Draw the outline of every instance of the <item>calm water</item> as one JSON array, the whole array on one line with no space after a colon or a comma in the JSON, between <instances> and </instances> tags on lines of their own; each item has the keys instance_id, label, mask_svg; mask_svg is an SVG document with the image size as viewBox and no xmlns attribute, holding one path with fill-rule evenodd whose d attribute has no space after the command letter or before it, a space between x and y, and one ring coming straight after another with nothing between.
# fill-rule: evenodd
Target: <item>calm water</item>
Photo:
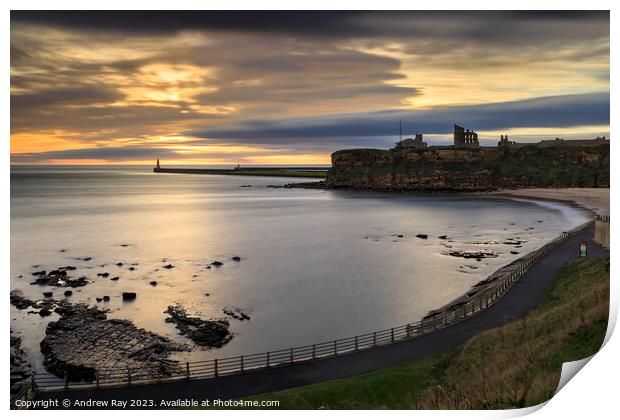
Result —
<instances>
[{"instance_id":1,"label":"calm water","mask_svg":"<svg viewBox=\"0 0 620 420\"><path fill-rule=\"evenodd\" d=\"M220 350L197 350L181 357L199 359L229 356L301 345L358 334L418 320L428 312L461 295L482 278L518 257L509 251L527 252L560 233L587 220L582 212L563 205L531 201L442 195L422 196L266 188L296 180L279 178L153 174L150 168L12 168L11 176L11 289L20 289L30 298L40 298L43 288L31 284L35 264L48 271L67 264L79 267L73 275L88 275L92 283L75 291L71 301L95 304L98 296L111 295L111 302L98 305L111 309L110 317L131 319L139 326L185 342L171 324L164 323L166 306L180 303L191 313L206 318L223 316L222 309L229 306L239 307L251 316L251 321L230 320L234 339ZM44 318L12 308L12 329L22 337L36 367L40 365L39 345L46 324L56 316ZM498 252L500 257L479 262L445 255L449 245L455 250L490 250ZM527 241L522 248L485 242L500 242L515 236ZM134 303L122 303L120 296L123 291L137 291L138 297ZM121 278L115 282L95 275L103 270ZM213 260L225 262L221 268L208 270L204 267ZM414 237L417 233L429 234L428 241ZM176 267L168 271L161 267L169 262ZM453 242L438 239L438 235L448 235ZM91 262L79 261L78 257L92 257ZM230 261L233 256L241 256L241 262ZM156 288L149 285L150 280L158 280ZM55 292L55 297L62 297L62 289ZM127 269L134 262L135 272Z\"/></svg>"}]
</instances>

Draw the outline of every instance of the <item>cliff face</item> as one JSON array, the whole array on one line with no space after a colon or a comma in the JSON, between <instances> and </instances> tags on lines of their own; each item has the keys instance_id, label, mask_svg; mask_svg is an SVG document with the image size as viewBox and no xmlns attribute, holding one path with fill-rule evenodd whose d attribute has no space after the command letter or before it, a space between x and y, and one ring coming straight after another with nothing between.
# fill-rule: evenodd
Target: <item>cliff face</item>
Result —
<instances>
[{"instance_id":1,"label":"cliff face","mask_svg":"<svg viewBox=\"0 0 620 420\"><path fill-rule=\"evenodd\" d=\"M468 149L443 148L402 151L394 151L371 149L355 149L338 151L332 154L332 167L328 173L326 184L332 188L351 188L381 190L440 191L475 191L502 188L547 187L609 187L609 145L589 146L566 146L540 147L533 146L505 149L496 148Z\"/></svg>"}]
</instances>

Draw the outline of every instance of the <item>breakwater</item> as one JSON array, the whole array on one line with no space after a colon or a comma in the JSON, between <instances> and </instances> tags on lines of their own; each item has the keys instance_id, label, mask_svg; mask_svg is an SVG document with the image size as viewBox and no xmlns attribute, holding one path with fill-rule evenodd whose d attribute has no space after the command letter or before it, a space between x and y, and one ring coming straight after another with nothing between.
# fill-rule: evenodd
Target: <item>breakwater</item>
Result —
<instances>
[{"instance_id":1,"label":"breakwater","mask_svg":"<svg viewBox=\"0 0 620 420\"><path fill-rule=\"evenodd\" d=\"M238 167L227 169L191 168L171 168L155 167L152 172L157 173L187 174L206 175L227 175L250 176L263 176L317 178L325 178L326 172L329 168L325 167Z\"/></svg>"}]
</instances>

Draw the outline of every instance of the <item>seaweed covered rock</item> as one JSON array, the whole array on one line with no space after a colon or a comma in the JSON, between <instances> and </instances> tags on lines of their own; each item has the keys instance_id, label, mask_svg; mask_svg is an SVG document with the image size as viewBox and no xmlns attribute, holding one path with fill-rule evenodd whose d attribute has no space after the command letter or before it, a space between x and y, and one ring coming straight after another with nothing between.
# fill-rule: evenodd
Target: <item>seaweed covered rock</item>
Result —
<instances>
[{"instance_id":1,"label":"seaweed covered rock","mask_svg":"<svg viewBox=\"0 0 620 420\"><path fill-rule=\"evenodd\" d=\"M209 320L204 320L200 318L188 316L185 310L181 305L169 306L165 312L170 315L165 322L174 323L181 334L192 340L196 344L202 346L219 348L226 344L232 339L232 335L229 330L229 322L223 319Z\"/></svg>"}]
</instances>

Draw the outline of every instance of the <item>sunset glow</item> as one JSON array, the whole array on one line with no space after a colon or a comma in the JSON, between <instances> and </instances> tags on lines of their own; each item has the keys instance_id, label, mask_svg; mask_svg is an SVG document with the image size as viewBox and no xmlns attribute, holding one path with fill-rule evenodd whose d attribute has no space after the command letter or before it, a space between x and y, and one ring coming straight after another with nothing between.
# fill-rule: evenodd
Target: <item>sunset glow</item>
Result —
<instances>
[{"instance_id":1,"label":"sunset glow","mask_svg":"<svg viewBox=\"0 0 620 420\"><path fill-rule=\"evenodd\" d=\"M448 138L455 121L481 132L482 144L495 144L500 134L509 134L521 141L535 141L544 138L590 138L609 133L609 15L605 12L557 12L545 13L477 12L445 12L312 14L313 26L287 24L287 19L301 22L300 13L267 16L258 23L249 12L217 17L217 12L200 12L200 18L189 19L180 12L157 16L160 26L148 25L149 13L114 12L106 13L12 12L11 27L11 154L13 164L151 164L158 157L168 164L327 164L333 150L352 147L389 148L398 137L398 121L402 119L405 133L422 132L438 144ZM496 114L491 125L488 109ZM320 21L330 29L322 31Z\"/></svg>"}]
</instances>

